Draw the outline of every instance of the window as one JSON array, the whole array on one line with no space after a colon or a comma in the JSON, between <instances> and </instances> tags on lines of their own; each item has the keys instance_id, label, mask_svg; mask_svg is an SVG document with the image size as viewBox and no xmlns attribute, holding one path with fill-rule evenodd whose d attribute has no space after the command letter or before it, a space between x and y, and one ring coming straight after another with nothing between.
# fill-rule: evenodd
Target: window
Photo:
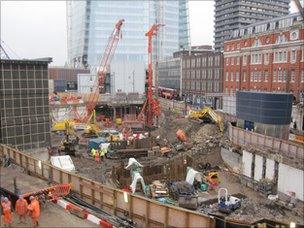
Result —
<instances>
[{"instance_id":1,"label":"window","mask_svg":"<svg viewBox=\"0 0 304 228\"><path fill-rule=\"evenodd\" d=\"M301 82L304 83L304 70L302 70L301 73Z\"/></svg>"},{"instance_id":2,"label":"window","mask_svg":"<svg viewBox=\"0 0 304 228\"><path fill-rule=\"evenodd\" d=\"M292 50L291 53L291 62L294 62L292 63L296 62L296 50Z\"/></svg>"},{"instance_id":3,"label":"window","mask_svg":"<svg viewBox=\"0 0 304 228\"><path fill-rule=\"evenodd\" d=\"M229 79L229 74L230 73L226 72L225 79L225 81L228 81Z\"/></svg>"},{"instance_id":4,"label":"window","mask_svg":"<svg viewBox=\"0 0 304 228\"><path fill-rule=\"evenodd\" d=\"M200 67L201 65L201 58L198 58L197 61L197 67Z\"/></svg>"},{"instance_id":5,"label":"window","mask_svg":"<svg viewBox=\"0 0 304 228\"><path fill-rule=\"evenodd\" d=\"M260 46L260 42L259 39L256 39L253 44L254 47L256 47Z\"/></svg>"},{"instance_id":6,"label":"window","mask_svg":"<svg viewBox=\"0 0 304 228\"><path fill-rule=\"evenodd\" d=\"M269 53L265 53L264 56L264 60L265 64L268 64L269 62Z\"/></svg>"},{"instance_id":7,"label":"window","mask_svg":"<svg viewBox=\"0 0 304 228\"><path fill-rule=\"evenodd\" d=\"M250 79L251 82L253 82L253 78L254 76L253 72L251 72Z\"/></svg>"},{"instance_id":8,"label":"window","mask_svg":"<svg viewBox=\"0 0 304 228\"><path fill-rule=\"evenodd\" d=\"M191 67L193 67L194 69L195 65L195 61L196 63L195 58L194 58L192 59L191 60Z\"/></svg>"},{"instance_id":9,"label":"window","mask_svg":"<svg viewBox=\"0 0 304 228\"><path fill-rule=\"evenodd\" d=\"M284 55L283 51L279 51L275 54L277 55L276 60L278 62L282 62L284 59Z\"/></svg>"},{"instance_id":10,"label":"window","mask_svg":"<svg viewBox=\"0 0 304 228\"><path fill-rule=\"evenodd\" d=\"M247 73L245 72L243 72L243 82L246 82Z\"/></svg>"},{"instance_id":11,"label":"window","mask_svg":"<svg viewBox=\"0 0 304 228\"><path fill-rule=\"evenodd\" d=\"M277 39L277 42L275 43L280 44L285 42L285 36L283 35L279 35Z\"/></svg>"},{"instance_id":12,"label":"window","mask_svg":"<svg viewBox=\"0 0 304 228\"><path fill-rule=\"evenodd\" d=\"M264 71L264 81L267 82L268 82L268 71Z\"/></svg>"},{"instance_id":13,"label":"window","mask_svg":"<svg viewBox=\"0 0 304 228\"><path fill-rule=\"evenodd\" d=\"M286 82L287 78L287 70L285 68L283 71L283 82Z\"/></svg>"},{"instance_id":14,"label":"window","mask_svg":"<svg viewBox=\"0 0 304 228\"><path fill-rule=\"evenodd\" d=\"M234 74L235 73L231 72L230 77L230 81L233 82L234 80Z\"/></svg>"},{"instance_id":15,"label":"window","mask_svg":"<svg viewBox=\"0 0 304 228\"><path fill-rule=\"evenodd\" d=\"M226 61L226 65L229 65L229 58L227 56Z\"/></svg>"},{"instance_id":16,"label":"window","mask_svg":"<svg viewBox=\"0 0 304 228\"><path fill-rule=\"evenodd\" d=\"M293 68L291 71L291 81L292 83L295 82L295 71Z\"/></svg>"},{"instance_id":17,"label":"window","mask_svg":"<svg viewBox=\"0 0 304 228\"><path fill-rule=\"evenodd\" d=\"M259 71L257 72L258 82L261 82L262 80L262 76L261 71Z\"/></svg>"},{"instance_id":18,"label":"window","mask_svg":"<svg viewBox=\"0 0 304 228\"><path fill-rule=\"evenodd\" d=\"M283 54L283 61L286 62L287 60L287 51L284 51Z\"/></svg>"},{"instance_id":19,"label":"window","mask_svg":"<svg viewBox=\"0 0 304 228\"><path fill-rule=\"evenodd\" d=\"M239 72L236 72L236 82L239 82Z\"/></svg>"},{"instance_id":20,"label":"window","mask_svg":"<svg viewBox=\"0 0 304 228\"><path fill-rule=\"evenodd\" d=\"M278 82L281 82L283 78L282 70L279 70L278 73Z\"/></svg>"},{"instance_id":21,"label":"window","mask_svg":"<svg viewBox=\"0 0 304 228\"><path fill-rule=\"evenodd\" d=\"M243 65L246 66L247 64L247 55L244 55L243 58Z\"/></svg>"},{"instance_id":22,"label":"window","mask_svg":"<svg viewBox=\"0 0 304 228\"><path fill-rule=\"evenodd\" d=\"M231 65L234 65L234 57L231 57Z\"/></svg>"},{"instance_id":23,"label":"window","mask_svg":"<svg viewBox=\"0 0 304 228\"><path fill-rule=\"evenodd\" d=\"M277 70L275 69L273 73L273 82L276 82L277 74Z\"/></svg>"},{"instance_id":24,"label":"window","mask_svg":"<svg viewBox=\"0 0 304 228\"><path fill-rule=\"evenodd\" d=\"M239 57L236 57L236 65L239 65L240 59Z\"/></svg>"}]
</instances>

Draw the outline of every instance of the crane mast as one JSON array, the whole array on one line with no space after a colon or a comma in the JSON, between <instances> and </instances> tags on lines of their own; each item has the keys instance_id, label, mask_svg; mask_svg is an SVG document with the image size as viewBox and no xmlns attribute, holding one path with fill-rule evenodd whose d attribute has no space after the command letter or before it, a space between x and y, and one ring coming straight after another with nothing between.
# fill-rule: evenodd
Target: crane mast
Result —
<instances>
[{"instance_id":1,"label":"crane mast","mask_svg":"<svg viewBox=\"0 0 304 228\"><path fill-rule=\"evenodd\" d=\"M145 121L145 125L148 127L152 127L153 123L154 117L159 116L160 116L160 108L158 102L153 96L153 89L152 91L153 84L153 80L152 51L153 51L152 40L153 36L156 35L156 34L160 27L165 25L159 24L154 24L145 35L146 36L148 37L148 87L146 96L146 100L141 111L140 116L142 118L144 117Z\"/></svg>"}]
</instances>

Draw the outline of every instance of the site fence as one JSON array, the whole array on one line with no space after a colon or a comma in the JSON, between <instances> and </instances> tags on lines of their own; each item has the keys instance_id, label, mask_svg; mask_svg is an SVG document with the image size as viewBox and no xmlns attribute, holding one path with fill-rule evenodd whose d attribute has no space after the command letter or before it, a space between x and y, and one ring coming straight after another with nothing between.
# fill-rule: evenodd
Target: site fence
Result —
<instances>
[{"instance_id":1,"label":"site fence","mask_svg":"<svg viewBox=\"0 0 304 228\"><path fill-rule=\"evenodd\" d=\"M228 123L228 135L230 140L234 143L238 145L247 146L257 146L264 149L268 149L278 153L291 159L298 160L303 162L304 158L304 149L303 144L293 142L281 139L268 136L253 132L249 131L236 127L235 127Z\"/></svg>"},{"instance_id":2,"label":"site fence","mask_svg":"<svg viewBox=\"0 0 304 228\"><path fill-rule=\"evenodd\" d=\"M11 147L6 145L0 144L0 154L1 158L7 156L16 164L24 168L27 172L40 178L55 183L72 183L72 191L78 194L85 201L113 215L121 216L128 214L130 219L136 222L138 227L215 227L215 220L207 215L177 207L156 202L147 198L127 193L126 193L121 190L112 188L76 174L65 171L60 169ZM127 194L127 200L123 196Z\"/></svg>"}]
</instances>

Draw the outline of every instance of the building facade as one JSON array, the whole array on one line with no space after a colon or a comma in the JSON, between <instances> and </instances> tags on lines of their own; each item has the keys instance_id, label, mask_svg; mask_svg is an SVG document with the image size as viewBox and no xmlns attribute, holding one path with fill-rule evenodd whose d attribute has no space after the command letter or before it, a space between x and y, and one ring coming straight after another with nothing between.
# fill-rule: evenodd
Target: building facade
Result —
<instances>
[{"instance_id":1,"label":"building facade","mask_svg":"<svg viewBox=\"0 0 304 228\"><path fill-rule=\"evenodd\" d=\"M135 69L127 69L125 67L131 64L136 69L144 68L140 72L136 72L134 76L140 87L134 92L144 92L145 69L147 62L147 38L145 35L151 25L157 23L166 24L159 31L154 40L154 58L161 60L172 55L172 53L182 48L188 48L189 44L188 0L176 1L88 1L68 1L67 5L68 33L68 61L71 66L89 66L91 67L98 66L101 57L108 42L108 39L114 28L115 23L120 19L125 19L122 29L122 36L119 42L111 64L111 71L115 71L115 87L114 91L133 92L129 87L124 88L119 82L125 82L125 84L132 84L133 76L130 77Z\"/></svg>"},{"instance_id":2,"label":"building facade","mask_svg":"<svg viewBox=\"0 0 304 228\"><path fill-rule=\"evenodd\" d=\"M51 122L49 110L49 102L48 97L49 93L48 84L48 65L52 60L50 57L45 59L29 60L10 60L0 59L0 112L0 143L11 145L23 150L49 146L50 144L50 130Z\"/></svg>"},{"instance_id":3,"label":"building facade","mask_svg":"<svg viewBox=\"0 0 304 228\"><path fill-rule=\"evenodd\" d=\"M72 68L62 67L50 67L48 70L50 83L54 88L50 90L57 92L71 91L72 90L77 91L78 84L77 79L78 81L77 76L79 74L87 74L91 71L87 69Z\"/></svg>"},{"instance_id":4,"label":"building facade","mask_svg":"<svg viewBox=\"0 0 304 228\"><path fill-rule=\"evenodd\" d=\"M206 104L210 105L211 103L215 102L214 99L220 97L222 92L223 92L222 87L223 55L220 53L216 53L211 49L208 51L204 51L200 54L184 56L182 58L182 93L185 100L194 104L202 105ZM219 103L215 106L219 107Z\"/></svg>"},{"instance_id":5,"label":"building facade","mask_svg":"<svg viewBox=\"0 0 304 228\"><path fill-rule=\"evenodd\" d=\"M215 3L215 24L214 43L214 47L216 51L223 51L224 41L230 38L231 32L239 28L253 23L270 19L286 15L289 13L289 6L290 0L271 0L267 1L261 0L216 0Z\"/></svg>"},{"instance_id":6,"label":"building facade","mask_svg":"<svg viewBox=\"0 0 304 228\"><path fill-rule=\"evenodd\" d=\"M276 92L289 92L293 93L295 101L299 101L304 92L304 52L303 48L304 36L303 19L297 14L292 14L287 16L250 25L234 31L233 39L225 42L224 47L224 93L231 94L238 90L246 90Z\"/></svg>"},{"instance_id":7,"label":"building facade","mask_svg":"<svg viewBox=\"0 0 304 228\"><path fill-rule=\"evenodd\" d=\"M158 69L158 78L159 86L175 90L178 92L180 98L188 102L199 105L203 105L207 103L209 105L213 102L215 97L221 97L222 89L223 56L221 53L215 53L211 46L207 45L203 45L201 46L195 46L191 47L191 52L187 51L181 51L173 53L173 58L159 62Z\"/></svg>"},{"instance_id":8,"label":"building facade","mask_svg":"<svg viewBox=\"0 0 304 228\"><path fill-rule=\"evenodd\" d=\"M182 80L181 75L182 70L181 67L181 58L174 58L170 59L167 59L169 60L159 62L158 67L158 75L159 77L158 84L161 88L162 87L173 89L178 91L178 94L181 90L181 84Z\"/></svg>"}]
</instances>

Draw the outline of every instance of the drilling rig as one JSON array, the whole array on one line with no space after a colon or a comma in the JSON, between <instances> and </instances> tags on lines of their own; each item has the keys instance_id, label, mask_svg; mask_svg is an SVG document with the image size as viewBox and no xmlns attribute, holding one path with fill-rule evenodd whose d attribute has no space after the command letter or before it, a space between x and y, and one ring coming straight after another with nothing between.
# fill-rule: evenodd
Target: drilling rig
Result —
<instances>
[{"instance_id":1,"label":"drilling rig","mask_svg":"<svg viewBox=\"0 0 304 228\"><path fill-rule=\"evenodd\" d=\"M152 89L153 85L153 81L152 50L153 50L152 41L153 36L155 36L160 27L165 26L162 24L154 24L145 35L146 36L148 37L148 86L146 94L146 100L139 115L140 119L144 120L146 126L150 128L154 126L154 118L160 116L160 107L158 102L153 96L153 91Z\"/></svg>"}]
</instances>

